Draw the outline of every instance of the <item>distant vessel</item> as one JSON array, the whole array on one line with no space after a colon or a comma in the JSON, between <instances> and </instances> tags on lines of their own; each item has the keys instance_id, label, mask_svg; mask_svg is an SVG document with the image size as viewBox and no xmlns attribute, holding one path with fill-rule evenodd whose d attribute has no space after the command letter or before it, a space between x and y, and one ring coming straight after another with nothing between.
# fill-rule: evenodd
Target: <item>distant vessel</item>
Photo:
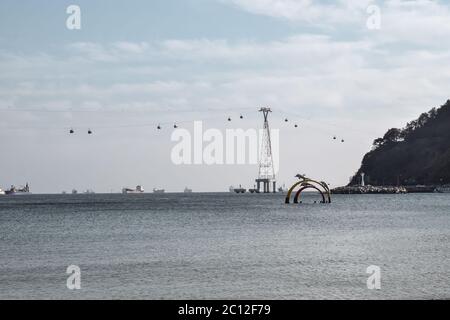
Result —
<instances>
[{"instance_id":1,"label":"distant vessel","mask_svg":"<svg viewBox=\"0 0 450 320\"><path fill-rule=\"evenodd\" d=\"M95 194L95 192L93 190L89 189L88 189L83 193L86 194Z\"/></svg>"},{"instance_id":2,"label":"distant vessel","mask_svg":"<svg viewBox=\"0 0 450 320\"><path fill-rule=\"evenodd\" d=\"M446 186L441 186L436 188L436 192L441 193L450 193L450 185L444 185Z\"/></svg>"},{"instance_id":3,"label":"distant vessel","mask_svg":"<svg viewBox=\"0 0 450 320\"><path fill-rule=\"evenodd\" d=\"M229 188L229 192L232 193L234 193L234 188L235 190L234 186L230 186Z\"/></svg>"},{"instance_id":4,"label":"distant vessel","mask_svg":"<svg viewBox=\"0 0 450 320\"><path fill-rule=\"evenodd\" d=\"M155 189L154 187L153 192L153 193L160 194L165 193L165 190L163 189Z\"/></svg>"},{"instance_id":5,"label":"distant vessel","mask_svg":"<svg viewBox=\"0 0 450 320\"><path fill-rule=\"evenodd\" d=\"M73 189L71 193L73 194L77 194L79 192L75 189Z\"/></svg>"},{"instance_id":6,"label":"distant vessel","mask_svg":"<svg viewBox=\"0 0 450 320\"><path fill-rule=\"evenodd\" d=\"M256 184L254 187L254 188L249 189L248 191L251 193L260 193L260 191L256 188Z\"/></svg>"},{"instance_id":7,"label":"distant vessel","mask_svg":"<svg viewBox=\"0 0 450 320\"><path fill-rule=\"evenodd\" d=\"M123 188L122 191L123 194L139 194L144 193L144 189L141 185L137 185L135 189L127 188Z\"/></svg>"},{"instance_id":8,"label":"distant vessel","mask_svg":"<svg viewBox=\"0 0 450 320\"><path fill-rule=\"evenodd\" d=\"M281 193L287 193L288 191L288 190L285 186L285 184L283 184L283 186L278 188L278 192Z\"/></svg>"},{"instance_id":9,"label":"distant vessel","mask_svg":"<svg viewBox=\"0 0 450 320\"><path fill-rule=\"evenodd\" d=\"M436 192L436 187L432 186L421 185L417 185L415 186L407 186L405 187L408 193L432 193Z\"/></svg>"},{"instance_id":10,"label":"distant vessel","mask_svg":"<svg viewBox=\"0 0 450 320\"><path fill-rule=\"evenodd\" d=\"M185 186L184 193L192 193L192 189L189 189L187 186L186 188Z\"/></svg>"},{"instance_id":11,"label":"distant vessel","mask_svg":"<svg viewBox=\"0 0 450 320\"><path fill-rule=\"evenodd\" d=\"M10 190L5 191L5 194L8 195L26 195L31 194L30 189L28 183L27 183L25 187L19 188L14 187L16 186L11 186Z\"/></svg>"},{"instance_id":12,"label":"distant vessel","mask_svg":"<svg viewBox=\"0 0 450 320\"><path fill-rule=\"evenodd\" d=\"M243 188L242 187L240 184L239 188L235 188L234 191L236 193L245 193L247 190Z\"/></svg>"},{"instance_id":13,"label":"distant vessel","mask_svg":"<svg viewBox=\"0 0 450 320\"><path fill-rule=\"evenodd\" d=\"M5 195L5 193L0 187L0 195Z\"/></svg>"}]
</instances>

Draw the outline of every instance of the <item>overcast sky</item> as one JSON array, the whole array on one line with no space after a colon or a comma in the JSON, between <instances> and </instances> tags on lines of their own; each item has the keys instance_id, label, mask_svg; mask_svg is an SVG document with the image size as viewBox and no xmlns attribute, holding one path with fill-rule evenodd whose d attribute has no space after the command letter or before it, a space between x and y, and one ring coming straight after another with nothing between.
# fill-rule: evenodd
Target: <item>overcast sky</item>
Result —
<instances>
[{"instance_id":1,"label":"overcast sky","mask_svg":"<svg viewBox=\"0 0 450 320\"><path fill-rule=\"evenodd\" d=\"M197 191L226 191L230 185L251 187L258 171L256 165L234 166L176 166L171 162L170 153L175 143L170 140L174 121L191 130L193 120L204 120L204 128L260 128L263 122L257 107L269 105L273 110L271 126L280 130L280 163L279 182L290 184L298 172L337 185L345 184L359 166L363 155L370 150L372 141L391 127L401 127L424 111L443 104L450 96L450 9L447 1L380 1L358 0L323 1L299 0L235 0L25 1L1 0L0 5L0 188L29 183L34 193L93 189L98 192L119 191L122 187L143 184L148 191L155 187L181 192L186 185ZM81 30L68 30L66 9L72 3L81 7ZM381 8L381 30L369 30L366 25L369 15L366 8L374 4ZM333 135L346 140L342 144L332 139ZM156 131L157 123L162 123L163 130ZM67 134L70 127L77 132L73 135ZM87 135L87 129L94 130L94 135Z\"/></svg>"}]
</instances>

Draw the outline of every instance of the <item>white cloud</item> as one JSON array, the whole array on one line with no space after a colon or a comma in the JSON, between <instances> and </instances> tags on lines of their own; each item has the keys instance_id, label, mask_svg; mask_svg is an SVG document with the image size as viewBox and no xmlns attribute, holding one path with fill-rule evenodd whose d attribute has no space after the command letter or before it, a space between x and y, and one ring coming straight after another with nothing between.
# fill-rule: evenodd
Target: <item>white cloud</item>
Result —
<instances>
[{"instance_id":1,"label":"white cloud","mask_svg":"<svg viewBox=\"0 0 450 320\"><path fill-rule=\"evenodd\" d=\"M320 1L304 0L219 0L226 3L230 3L247 11L253 13L286 19L292 21L302 21L314 24L321 25L328 23L349 23L358 21L369 4L374 2L371 0L340 0L330 3L325 4Z\"/></svg>"},{"instance_id":2,"label":"white cloud","mask_svg":"<svg viewBox=\"0 0 450 320\"><path fill-rule=\"evenodd\" d=\"M75 55L81 54L85 57L94 61L101 62L113 62L118 61L116 56L111 52L107 51L102 45L96 43L86 42L77 42L68 46L69 51L70 51Z\"/></svg>"},{"instance_id":3,"label":"white cloud","mask_svg":"<svg viewBox=\"0 0 450 320\"><path fill-rule=\"evenodd\" d=\"M293 22L300 22L315 26L324 27L328 30L332 29L343 32L340 28L344 26L361 35L370 31L366 30L366 21L370 15L366 9L373 4L380 7L382 24L380 31L370 33L370 37L377 37L380 42L400 43L414 45L426 45L436 47L449 47L448 42L444 44L436 39L442 39L450 37L450 11L448 1L440 0L388 0L384 1L368 0L339 0L331 3L322 1L302 0L218 0L254 14L263 15L287 20Z\"/></svg>"},{"instance_id":4,"label":"white cloud","mask_svg":"<svg viewBox=\"0 0 450 320\"><path fill-rule=\"evenodd\" d=\"M448 41L440 41L439 39L450 38L450 10L448 4L441 1L422 0L414 1L403 1L394 0L387 1L382 9L382 31L377 35L380 42L387 42L400 43L404 45L409 45L424 46L430 49L448 49L449 45Z\"/></svg>"},{"instance_id":5,"label":"white cloud","mask_svg":"<svg viewBox=\"0 0 450 320\"><path fill-rule=\"evenodd\" d=\"M350 112L359 106L371 104L372 108L365 113L376 113L389 109L392 103L396 103L398 112L413 105L415 110L422 108L436 97L440 101L449 84L448 53L423 49L398 50L380 41L377 37L358 40L336 40L328 36L303 34L276 41L262 42L197 39L191 40L169 40L156 43L113 43L105 45L93 43L75 43L69 46L70 55L63 59L44 54L34 57L4 55L3 68L11 70L27 69L19 84L5 85L0 91L0 95L4 101L15 101L15 105L39 103L44 106L47 100L59 100L71 101L71 108L85 101L96 101L102 105L111 108L127 105L154 107L162 105L166 108L200 109L225 108L230 105L244 107L266 102L285 109L301 106L315 106L314 114L329 114L328 108ZM141 70L155 70L162 65L166 66L160 73L150 74L150 78L142 75ZM42 69L54 77L42 78ZM58 75L63 79L70 80L62 82L56 80ZM410 90L417 86L424 90Z\"/></svg>"},{"instance_id":6,"label":"white cloud","mask_svg":"<svg viewBox=\"0 0 450 320\"><path fill-rule=\"evenodd\" d=\"M145 52L149 47L148 43L144 42L137 43L129 42L118 42L114 44L114 47L118 49L119 51L124 52L135 54L141 54Z\"/></svg>"}]
</instances>

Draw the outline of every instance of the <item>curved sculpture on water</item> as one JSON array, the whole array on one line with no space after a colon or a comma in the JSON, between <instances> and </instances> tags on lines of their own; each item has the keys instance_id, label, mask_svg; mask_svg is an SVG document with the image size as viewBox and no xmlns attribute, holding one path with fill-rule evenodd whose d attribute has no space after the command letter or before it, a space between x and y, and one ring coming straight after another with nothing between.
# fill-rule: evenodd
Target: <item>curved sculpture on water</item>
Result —
<instances>
[{"instance_id":1,"label":"curved sculpture on water","mask_svg":"<svg viewBox=\"0 0 450 320\"><path fill-rule=\"evenodd\" d=\"M322 198L322 203L331 203L331 192L328 186L325 182L321 182L314 180L308 178L299 174L295 176L301 180L293 184L289 190L286 196L285 203L289 205L291 196L296 188L299 187L295 194L293 203L299 203L299 199L302 192L308 189L312 189L317 190L320 194Z\"/></svg>"}]
</instances>

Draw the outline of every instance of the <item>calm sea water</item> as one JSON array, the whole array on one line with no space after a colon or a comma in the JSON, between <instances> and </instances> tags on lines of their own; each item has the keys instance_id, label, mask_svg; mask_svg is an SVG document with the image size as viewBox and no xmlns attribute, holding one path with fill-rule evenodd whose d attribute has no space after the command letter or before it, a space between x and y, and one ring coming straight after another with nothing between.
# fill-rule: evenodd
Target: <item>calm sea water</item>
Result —
<instances>
[{"instance_id":1,"label":"calm sea water","mask_svg":"<svg viewBox=\"0 0 450 320\"><path fill-rule=\"evenodd\" d=\"M450 194L335 196L332 205L313 204L314 197L308 194L303 205L284 205L283 195L192 194L96 195L44 195L0 197L0 299L107 299L397 299L450 299ZM81 290L69 291L66 286L68 265L78 265L81 269ZM368 290L366 269L370 264L381 267L381 290Z\"/></svg>"}]
</instances>

